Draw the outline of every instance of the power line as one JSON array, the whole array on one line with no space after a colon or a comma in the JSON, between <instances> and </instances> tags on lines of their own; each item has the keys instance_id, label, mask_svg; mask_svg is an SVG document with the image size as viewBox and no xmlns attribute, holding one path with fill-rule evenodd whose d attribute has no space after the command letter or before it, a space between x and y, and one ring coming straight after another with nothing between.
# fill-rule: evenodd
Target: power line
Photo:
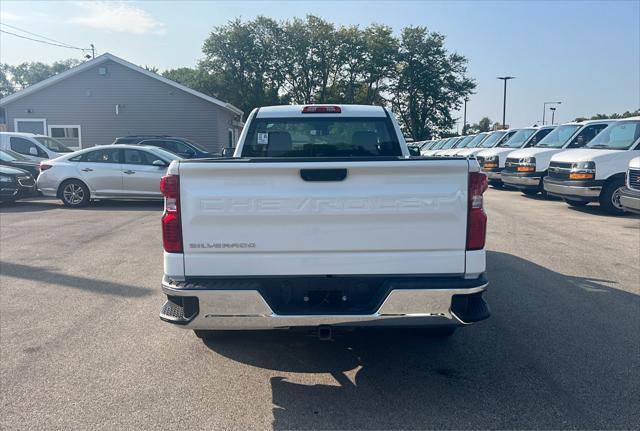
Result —
<instances>
[{"instance_id":1,"label":"power line","mask_svg":"<svg viewBox=\"0 0 640 431\"><path fill-rule=\"evenodd\" d=\"M0 23L0 25L14 29L40 38L43 39L60 44L65 45L66 47L78 49L83 49L57 40L41 35L31 32L15 26L4 23Z\"/></svg>"},{"instance_id":2,"label":"power line","mask_svg":"<svg viewBox=\"0 0 640 431\"><path fill-rule=\"evenodd\" d=\"M37 42L54 46L83 51L83 52L87 50L82 48L66 45L55 43L50 42L42 40L32 38L14 33L4 30L0 29L0 32L12 35L21 38Z\"/></svg>"}]
</instances>

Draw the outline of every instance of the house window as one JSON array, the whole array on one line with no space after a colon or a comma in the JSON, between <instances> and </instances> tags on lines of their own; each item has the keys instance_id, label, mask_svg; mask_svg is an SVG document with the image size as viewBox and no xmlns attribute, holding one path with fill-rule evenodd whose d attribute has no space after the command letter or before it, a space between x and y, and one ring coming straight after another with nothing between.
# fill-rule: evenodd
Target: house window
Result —
<instances>
[{"instance_id":1,"label":"house window","mask_svg":"<svg viewBox=\"0 0 640 431\"><path fill-rule=\"evenodd\" d=\"M234 147L235 143L234 134L234 130L231 128L229 128L228 131L228 147L230 148Z\"/></svg>"},{"instance_id":2,"label":"house window","mask_svg":"<svg viewBox=\"0 0 640 431\"><path fill-rule=\"evenodd\" d=\"M82 148L81 137L81 130L80 126L74 125L49 125L49 136L56 139L61 142L66 146L72 149L78 149Z\"/></svg>"},{"instance_id":3,"label":"house window","mask_svg":"<svg viewBox=\"0 0 640 431\"><path fill-rule=\"evenodd\" d=\"M43 135L46 133L46 119L41 119L16 118L14 121L14 132L23 132L36 134Z\"/></svg>"}]
</instances>

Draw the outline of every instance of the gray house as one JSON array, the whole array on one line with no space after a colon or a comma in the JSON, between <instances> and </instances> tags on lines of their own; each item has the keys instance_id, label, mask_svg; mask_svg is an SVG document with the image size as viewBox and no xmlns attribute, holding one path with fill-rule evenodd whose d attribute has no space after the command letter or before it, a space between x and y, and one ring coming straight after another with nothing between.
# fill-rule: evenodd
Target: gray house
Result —
<instances>
[{"instance_id":1,"label":"gray house","mask_svg":"<svg viewBox=\"0 0 640 431\"><path fill-rule=\"evenodd\" d=\"M57 138L72 148L84 148L112 143L116 137L143 134L171 135L186 138L212 151L220 151L222 147L234 146L242 127L242 111L232 105L186 87L128 62L111 54L107 53L69 70L49 78L0 100L1 117L5 119L3 130L44 134Z\"/></svg>"}]
</instances>

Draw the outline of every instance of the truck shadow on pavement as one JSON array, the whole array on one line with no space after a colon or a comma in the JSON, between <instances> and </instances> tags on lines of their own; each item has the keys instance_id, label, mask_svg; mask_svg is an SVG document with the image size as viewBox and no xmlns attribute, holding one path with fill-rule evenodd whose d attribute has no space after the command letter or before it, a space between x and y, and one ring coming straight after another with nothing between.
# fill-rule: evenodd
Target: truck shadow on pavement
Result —
<instances>
[{"instance_id":1,"label":"truck shadow on pavement","mask_svg":"<svg viewBox=\"0 0 640 431\"><path fill-rule=\"evenodd\" d=\"M135 286L99 280L92 278L70 275L57 272L51 269L6 262L0 262L0 276L6 277L6 276L33 281L88 291L100 294L134 298L146 296L154 293L153 290ZM3 283L9 283L9 282L3 279Z\"/></svg>"},{"instance_id":2,"label":"truck shadow on pavement","mask_svg":"<svg viewBox=\"0 0 640 431\"><path fill-rule=\"evenodd\" d=\"M488 252L488 272L491 285L487 296L493 315L489 320L459 331L449 340L430 339L410 330L363 330L339 334L329 343L298 332L261 332L223 333L206 343L211 350L241 363L282 373L270 379L273 404L273 429L525 429L540 428L637 429L640 425L636 410L640 392L640 329L640 296L604 285L609 281L563 275L529 261L501 252Z\"/></svg>"}]
</instances>

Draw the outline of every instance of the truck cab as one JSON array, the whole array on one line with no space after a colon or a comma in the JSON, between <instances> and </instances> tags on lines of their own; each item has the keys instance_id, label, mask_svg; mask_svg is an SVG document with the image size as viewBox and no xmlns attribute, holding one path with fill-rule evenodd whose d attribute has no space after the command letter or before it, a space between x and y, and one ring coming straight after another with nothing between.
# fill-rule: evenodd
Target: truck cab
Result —
<instances>
[{"instance_id":1,"label":"truck cab","mask_svg":"<svg viewBox=\"0 0 640 431\"><path fill-rule=\"evenodd\" d=\"M541 127L531 127L520 129L508 140L500 142L496 147L484 150L477 153L476 157L482 169L488 176L489 184L495 187L502 187L501 173L505 166L505 161L509 154L519 149L533 146L553 130L556 126L545 126Z\"/></svg>"},{"instance_id":2,"label":"truck cab","mask_svg":"<svg viewBox=\"0 0 640 431\"><path fill-rule=\"evenodd\" d=\"M621 195L625 186L625 175L627 171L629 162L640 154L640 116L613 122L582 148L562 152L553 156L550 161L548 175L544 180L544 188L548 194L561 197L571 206L583 206L591 202L598 202L603 210L611 214L620 215L626 211L621 202Z\"/></svg>"},{"instance_id":3,"label":"truck cab","mask_svg":"<svg viewBox=\"0 0 640 431\"><path fill-rule=\"evenodd\" d=\"M592 121L566 123L557 127L533 147L517 150L509 154L505 161L505 165L501 173L501 178L504 185L518 189L526 195L535 195L541 192L545 193L543 186L543 179L546 175L551 157L556 154L568 149L581 148L608 126L616 120L596 120Z\"/></svg>"}]
</instances>

